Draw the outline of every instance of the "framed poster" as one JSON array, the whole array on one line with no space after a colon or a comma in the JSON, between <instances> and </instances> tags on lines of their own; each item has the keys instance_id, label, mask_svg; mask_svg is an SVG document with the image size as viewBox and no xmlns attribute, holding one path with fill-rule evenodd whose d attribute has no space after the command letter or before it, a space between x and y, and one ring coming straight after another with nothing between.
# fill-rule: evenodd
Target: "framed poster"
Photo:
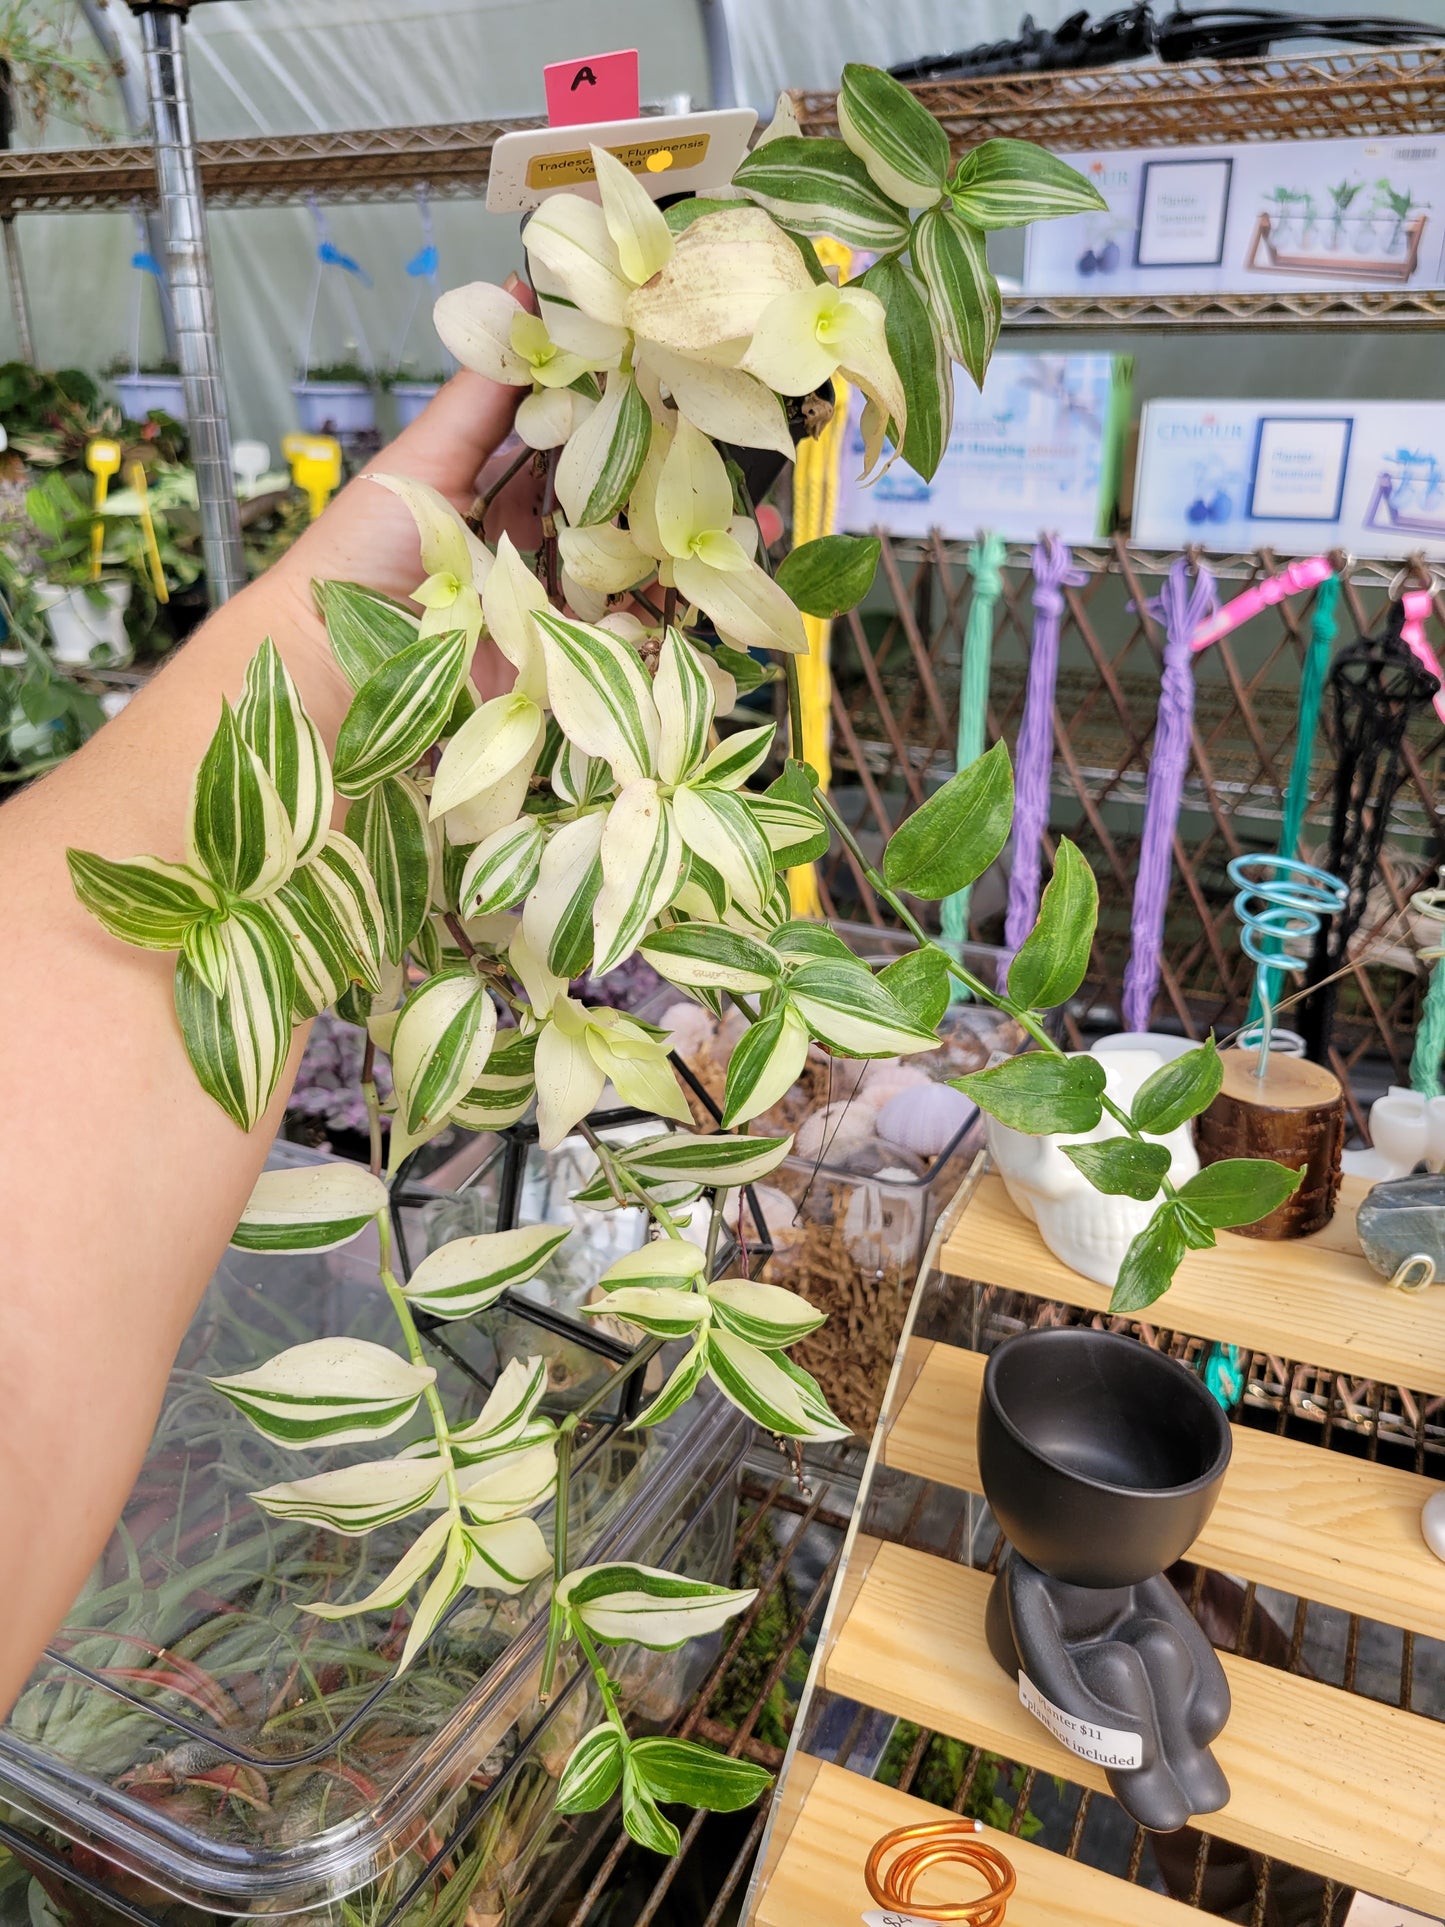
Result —
<instances>
[{"instance_id":1,"label":"framed poster","mask_svg":"<svg viewBox=\"0 0 1445 1927\"><path fill-rule=\"evenodd\" d=\"M1138 222L1135 234L1134 263L1137 268L1217 268L1223 263L1233 169L1233 158L1152 159L1143 163Z\"/></svg>"},{"instance_id":2,"label":"framed poster","mask_svg":"<svg viewBox=\"0 0 1445 1927\"><path fill-rule=\"evenodd\" d=\"M1258 421L1248 512L1251 521L1317 522L1333 526L1339 522L1343 510L1350 443L1354 424L1352 417L1262 415Z\"/></svg>"}]
</instances>

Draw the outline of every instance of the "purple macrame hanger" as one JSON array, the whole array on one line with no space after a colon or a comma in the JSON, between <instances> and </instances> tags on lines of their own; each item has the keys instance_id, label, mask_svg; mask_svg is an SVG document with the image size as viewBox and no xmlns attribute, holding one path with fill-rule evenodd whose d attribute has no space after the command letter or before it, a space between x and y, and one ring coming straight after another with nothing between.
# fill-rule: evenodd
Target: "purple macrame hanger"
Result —
<instances>
[{"instance_id":1,"label":"purple macrame hanger","mask_svg":"<svg viewBox=\"0 0 1445 1927\"><path fill-rule=\"evenodd\" d=\"M1191 744L1194 698L1191 643L1196 630L1218 607L1214 579L1202 561L1196 562L1191 584L1189 559L1181 557L1173 561L1159 597L1148 608L1165 626L1163 669L1155 733L1148 773L1144 820L1132 914L1130 959L1124 977L1123 1012L1127 1030L1147 1031L1159 980L1172 856Z\"/></svg>"},{"instance_id":2,"label":"purple macrame hanger","mask_svg":"<svg viewBox=\"0 0 1445 1927\"><path fill-rule=\"evenodd\" d=\"M1034 621L1024 710L1016 748L1015 805L1004 953L997 966L997 988L1005 989L1009 964L1033 927L1038 912L1043 837L1048 824L1053 750L1053 718L1061 623L1066 605L1064 588L1082 586L1087 577L1073 567L1071 549L1050 535L1036 545L1032 555Z\"/></svg>"}]
</instances>

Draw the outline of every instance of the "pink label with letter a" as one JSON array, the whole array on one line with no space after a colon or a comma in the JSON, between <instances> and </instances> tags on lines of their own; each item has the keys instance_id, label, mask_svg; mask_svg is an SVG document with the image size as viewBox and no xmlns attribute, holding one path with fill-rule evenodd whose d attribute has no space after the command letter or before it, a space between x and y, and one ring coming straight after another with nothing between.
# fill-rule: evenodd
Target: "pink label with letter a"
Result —
<instances>
[{"instance_id":1,"label":"pink label with letter a","mask_svg":"<svg viewBox=\"0 0 1445 1927\"><path fill-rule=\"evenodd\" d=\"M553 127L638 118L640 107L638 52L634 48L548 65L544 69L548 118Z\"/></svg>"}]
</instances>

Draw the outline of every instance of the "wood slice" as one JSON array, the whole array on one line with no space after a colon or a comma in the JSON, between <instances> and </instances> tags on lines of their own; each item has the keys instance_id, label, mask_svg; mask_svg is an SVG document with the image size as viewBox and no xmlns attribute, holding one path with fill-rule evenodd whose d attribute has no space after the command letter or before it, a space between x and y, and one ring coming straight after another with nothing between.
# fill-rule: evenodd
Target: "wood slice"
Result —
<instances>
[{"instance_id":1,"label":"wood slice","mask_svg":"<svg viewBox=\"0 0 1445 1927\"><path fill-rule=\"evenodd\" d=\"M1224 1076L1220 1093L1196 1123L1198 1154L1203 1165L1230 1158L1268 1157L1296 1169L1306 1166L1304 1180L1294 1196L1259 1222L1236 1228L1240 1235L1273 1240L1296 1238L1321 1230L1332 1217L1341 1177L1341 1157L1345 1133L1345 1107L1341 1085L1331 1072L1304 1059L1271 1053L1263 1080L1256 1075L1257 1051L1232 1048L1222 1053Z\"/></svg>"}]
</instances>

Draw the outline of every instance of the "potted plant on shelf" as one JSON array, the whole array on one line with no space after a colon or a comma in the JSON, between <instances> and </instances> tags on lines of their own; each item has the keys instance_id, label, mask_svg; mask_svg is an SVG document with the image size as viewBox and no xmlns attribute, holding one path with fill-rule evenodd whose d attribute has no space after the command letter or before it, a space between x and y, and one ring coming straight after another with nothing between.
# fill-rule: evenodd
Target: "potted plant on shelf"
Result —
<instances>
[{"instance_id":1,"label":"potted plant on shelf","mask_svg":"<svg viewBox=\"0 0 1445 1927\"><path fill-rule=\"evenodd\" d=\"M353 358L307 368L291 386L300 426L307 433L352 437L367 434L376 428L376 379L374 371Z\"/></svg>"},{"instance_id":2,"label":"potted plant on shelf","mask_svg":"<svg viewBox=\"0 0 1445 1927\"><path fill-rule=\"evenodd\" d=\"M403 373L399 368L387 378L386 386L393 400L398 430L408 427L438 391L446 377L439 372L433 374Z\"/></svg>"},{"instance_id":3,"label":"potted plant on shelf","mask_svg":"<svg viewBox=\"0 0 1445 1927\"><path fill-rule=\"evenodd\" d=\"M197 776L183 864L70 853L77 894L117 939L175 952L177 1022L196 1076L241 1130L254 1129L277 1083L296 1024L329 1007L364 1027L371 1164L263 1177L235 1235L248 1250L320 1249L374 1227L401 1350L344 1337L287 1351L217 1385L260 1431L293 1448L335 1434L376 1444L375 1460L262 1491L263 1507L343 1533L414 1518L416 1541L367 1602L312 1604L325 1617L412 1602L402 1668L468 1589L552 1577L542 1697L565 1647L594 1678L604 1717L575 1747L559 1790L562 1811L592 1810L620 1791L628 1831L661 1852L679 1844L659 1801L731 1809L757 1797L760 1775L701 1746L630 1738L614 1695L606 1653L622 1642L667 1649L721 1626L753 1596L636 1565L570 1565L567 1479L577 1416L539 1426L530 1385L477 1415L443 1408L419 1348L416 1318L484 1318L541 1248L468 1237L434 1249L409 1278L395 1264L373 1063L385 1052L394 1084L387 1175L451 1121L483 1129L533 1098L543 1150L580 1131L598 1158L588 1198L647 1211L658 1237L604 1273L602 1310L646 1334L617 1375L640 1371L667 1347L665 1380L635 1420L650 1427L709 1382L770 1432L800 1443L846 1432L789 1349L822 1321L798 1294L709 1272L708 1253L684 1237L673 1207L710 1186L716 1240L730 1191L777 1169L792 1139L746 1131L794 1081L814 1043L840 1057L915 1055L933 1048L953 977L1013 1017L1039 1048L958 1082L990 1114L1031 1133L1088 1131L1108 1111L1118 1135L1087 1149L1092 1183L1160 1202L1122 1266L1115 1303L1132 1311L1164 1292L1186 1246L1273 1207L1298 1179L1268 1162L1235 1161L1227 1183L1170 1185L1136 1116L1108 1098L1099 1062L1060 1051L1040 1014L1072 997L1088 965L1098 894L1084 858L1063 838L1034 929L996 992L930 936L909 908L966 887L999 856L1010 833L1013 776L1002 743L951 780L900 827L875 868L798 752L803 616L852 608L870 586L877 544L839 535L802 545L772 577L739 469L717 446L792 454L787 407L839 374L862 391L868 468L902 456L931 477L947 444L955 360L981 382L1001 321L987 232L1101 206L1088 181L1032 144L990 139L954 163L945 133L905 88L874 68L848 67L839 103L843 140L800 139L778 120L735 175L736 197L659 206L613 155L592 149L602 204L563 192L543 202L524 232L539 312L482 283L443 296L436 324L457 360L523 391L516 428L546 455L554 501L531 559L502 534L493 551L443 498L404 477L375 475L415 516L425 572L410 609L351 583L316 585L333 650L355 694L329 758L274 645L260 638L236 707L227 704ZM694 1135L663 1037L643 1022L575 995L581 972L604 979L636 953L683 993L745 1022L728 1068L721 1132ZM793 918L780 872L821 853L836 834L914 945L877 974L825 928ZM756 787L778 733L770 721L715 741L714 717L733 701L728 651L774 650L787 670L791 743L772 784ZM1197 1114L1220 1085L1213 1042L1170 1063L1143 1087L1152 1129ZM608 1148L585 1121L606 1084L665 1125L643 1142ZM834 286L809 238L827 233L880 255L859 283ZM479 703L468 672L484 635L516 673L509 693ZM432 1424L426 1448L387 1458L384 1439L424 1406ZM550 1550L529 1514L555 1491L558 1521Z\"/></svg>"},{"instance_id":4,"label":"potted plant on shelf","mask_svg":"<svg viewBox=\"0 0 1445 1927\"><path fill-rule=\"evenodd\" d=\"M174 360L163 358L143 364L130 357L120 357L109 365L105 372L119 399L125 419L143 423L154 413L180 423L186 422L186 408L183 384L178 365Z\"/></svg>"}]
</instances>

